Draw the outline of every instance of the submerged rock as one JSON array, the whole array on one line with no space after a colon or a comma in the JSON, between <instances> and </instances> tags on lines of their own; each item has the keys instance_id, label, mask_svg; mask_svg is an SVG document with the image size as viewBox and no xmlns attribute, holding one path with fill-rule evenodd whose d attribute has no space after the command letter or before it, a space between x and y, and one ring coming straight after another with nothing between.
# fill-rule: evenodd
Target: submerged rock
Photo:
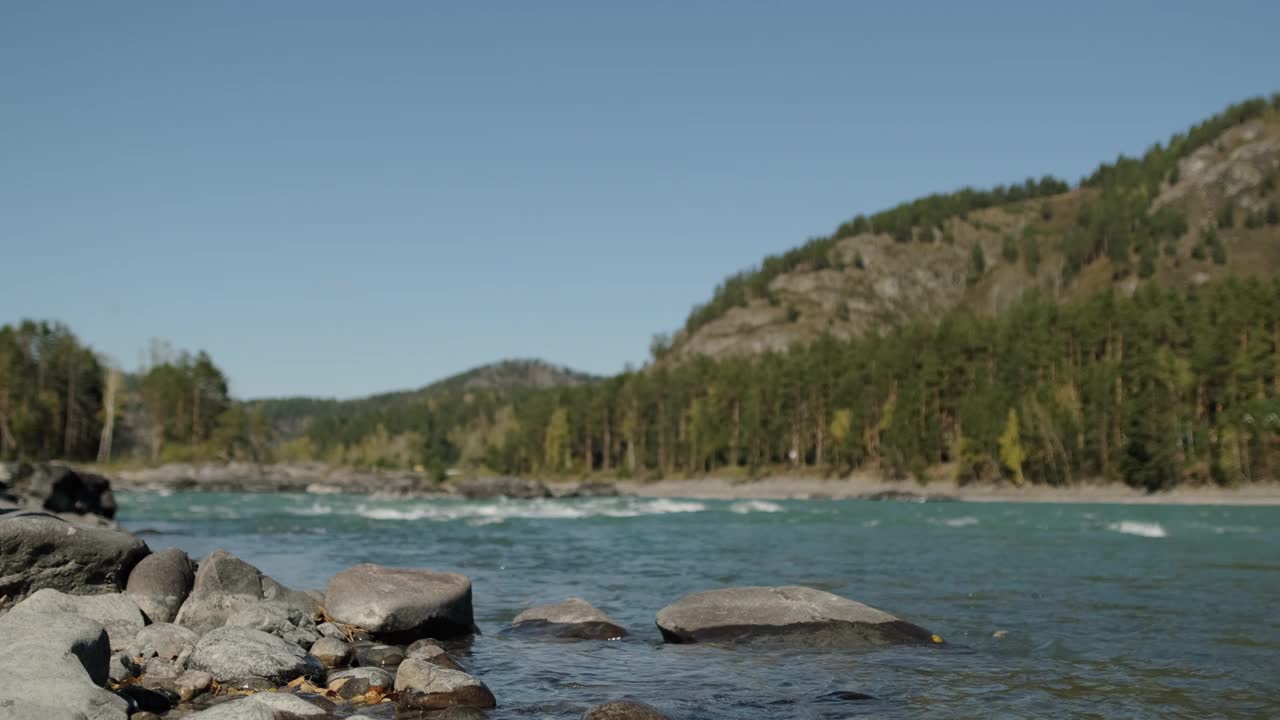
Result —
<instances>
[{"instance_id":1,"label":"submerged rock","mask_svg":"<svg viewBox=\"0 0 1280 720\"><path fill-rule=\"evenodd\" d=\"M317 614L320 609L314 600L304 593L287 588L264 574L254 566L222 550L215 550L200 562L191 592L179 610L174 622L190 628L199 634L204 634L225 624L230 617L250 606L273 600L307 615Z\"/></svg>"},{"instance_id":2,"label":"submerged rock","mask_svg":"<svg viewBox=\"0 0 1280 720\"><path fill-rule=\"evenodd\" d=\"M530 634L542 634L560 638L609 640L623 638L626 634L625 629L613 619L584 600L577 598L571 598L559 603L534 607L519 614L513 621L512 630Z\"/></svg>"},{"instance_id":3,"label":"submerged rock","mask_svg":"<svg viewBox=\"0 0 1280 720\"><path fill-rule=\"evenodd\" d=\"M656 621L665 641L672 643L710 642L737 643L767 640L803 643L810 646L856 647L898 644L939 642L929 631L885 612L827 592L801 586L730 588L693 593L662 609L657 615Z\"/></svg>"},{"instance_id":4,"label":"submerged rock","mask_svg":"<svg viewBox=\"0 0 1280 720\"><path fill-rule=\"evenodd\" d=\"M240 626L226 626L211 631L200 639L190 657L189 668L210 673L218 682L231 681L252 677L259 677L281 686L299 677L322 679L324 672L317 660L296 645L264 632Z\"/></svg>"},{"instance_id":5,"label":"submerged rock","mask_svg":"<svg viewBox=\"0 0 1280 720\"><path fill-rule=\"evenodd\" d=\"M98 622L106 629L112 650L123 650L131 644L137 634L143 629L145 618L137 606L127 595L119 594L73 596L48 587L34 593L17 605L14 610L24 609L39 612L63 612L75 614Z\"/></svg>"},{"instance_id":6,"label":"submerged rock","mask_svg":"<svg viewBox=\"0 0 1280 720\"><path fill-rule=\"evenodd\" d=\"M129 573L150 551L146 544L123 530L79 526L44 512L22 511L0 512L0 604L17 601L40 589L49 588L73 595L115 593L122 590Z\"/></svg>"},{"instance_id":7,"label":"submerged rock","mask_svg":"<svg viewBox=\"0 0 1280 720\"><path fill-rule=\"evenodd\" d=\"M656 709L646 704L632 701L617 701L605 703L591 708L583 715L583 720L669 720L667 716Z\"/></svg>"},{"instance_id":8,"label":"submerged rock","mask_svg":"<svg viewBox=\"0 0 1280 720\"><path fill-rule=\"evenodd\" d=\"M406 659L398 669L394 688L400 694L399 707L427 710L448 708L454 706L468 706L485 709L496 707L496 700L493 694L483 682L463 672L440 667L421 659Z\"/></svg>"},{"instance_id":9,"label":"submerged rock","mask_svg":"<svg viewBox=\"0 0 1280 720\"><path fill-rule=\"evenodd\" d=\"M148 556L138 563L129 575L125 590L133 599L152 623L171 623L193 587L196 568L195 564L185 552L176 548L169 548Z\"/></svg>"},{"instance_id":10,"label":"submerged rock","mask_svg":"<svg viewBox=\"0 0 1280 720\"><path fill-rule=\"evenodd\" d=\"M464 575L419 569L392 568L370 564L362 564L337 574L329 582L326 594L326 610L330 617L339 622L368 630L377 638L394 642L406 642L425 637L453 638L472 634L475 630L472 605L471 581Z\"/></svg>"}]
</instances>

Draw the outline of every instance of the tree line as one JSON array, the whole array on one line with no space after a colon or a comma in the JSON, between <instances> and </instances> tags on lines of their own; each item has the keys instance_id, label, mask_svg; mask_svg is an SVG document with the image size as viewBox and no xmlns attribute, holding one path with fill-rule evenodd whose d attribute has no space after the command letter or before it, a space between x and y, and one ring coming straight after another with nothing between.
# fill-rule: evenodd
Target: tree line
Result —
<instances>
[{"instance_id":1,"label":"tree line","mask_svg":"<svg viewBox=\"0 0 1280 720\"><path fill-rule=\"evenodd\" d=\"M884 336L845 341L824 337L792 351L714 361L706 358L624 374L592 386L531 394L515 405L517 424L503 443L490 448L487 464L501 472L549 474L617 473L635 476L697 474L721 470L760 474L782 467L831 475L870 469L892 477L926 477L930 467L950 463L960 481L1003 479L1059 485L1086 478L1104 478L1156 491L1189 480L1234 484L1272 476L1280 435L1280 284L1232 281L1182 290L1146 286L1128 299L1109 294L1065 307L1035 295L995 320L957 311L939 322L899 328Z\"/></svg>"}]
</instances>

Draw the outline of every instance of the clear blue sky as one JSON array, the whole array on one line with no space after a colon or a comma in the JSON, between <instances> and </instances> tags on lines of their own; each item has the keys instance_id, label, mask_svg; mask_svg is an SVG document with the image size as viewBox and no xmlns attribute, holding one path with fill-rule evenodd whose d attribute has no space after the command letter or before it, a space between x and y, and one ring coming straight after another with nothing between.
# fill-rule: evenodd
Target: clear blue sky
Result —
<instances>
[{"instance_id":1,"label":"clear blue sky","mask_svg":"<svg viewBox=\"0 0 1280 720\"><path fill-rule=\"evenodd\" d=\"M604 374L644 360L653 333L676 328L723 276L833 228L844 219L929 192L1053 173L1072 181L1121 152L1135 153L1244 97L1280 90L1280 2L863 3L639 2L6 2L0 3L0 323L33 316L65 321L87 342L132 369L151 337L212 353L241 397L295 394L350 396L411 386L502 357L534 356Z\"/></svg>"}]
</instances>

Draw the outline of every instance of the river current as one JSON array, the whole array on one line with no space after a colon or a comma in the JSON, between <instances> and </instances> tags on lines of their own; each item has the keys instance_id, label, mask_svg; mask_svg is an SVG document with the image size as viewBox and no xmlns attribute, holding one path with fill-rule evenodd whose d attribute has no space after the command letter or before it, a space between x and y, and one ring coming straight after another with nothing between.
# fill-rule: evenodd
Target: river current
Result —
<instances>
[{"instance_id":1,"label":"river current","mask_svg":"<svg viewBox=\"0 0 1280 720\"><path fill-rule=\"evenodd\" d=\"M473 501L294 495L120 493L120 522L157 549L176 545L198 559L215 548L227 549L292 587L323 589L330 575L361 562L462 572L472 578L476 619L483 633L459 656L499 699L491 718L578 718L588 706L616 698L642 699L678 719L739 720L750 718L1280 718L1280 508L1058 504L912 503L849 501L726 501L637 498ZM947 640L944 646L855 651L663 645L653 619L659 609L689 592L728 585L810 585L872 605L928 628ZM622 622L631 635L620 642L555 642L504 635L501 631L523 608L581 596Z\"/></svg>"}]
</instances>

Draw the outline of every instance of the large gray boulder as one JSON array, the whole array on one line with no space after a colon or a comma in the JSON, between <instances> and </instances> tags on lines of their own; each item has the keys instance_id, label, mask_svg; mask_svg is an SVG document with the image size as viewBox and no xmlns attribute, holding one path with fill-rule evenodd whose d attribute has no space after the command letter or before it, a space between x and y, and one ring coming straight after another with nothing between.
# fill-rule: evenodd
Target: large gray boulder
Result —
<instances>
[{"instance_id":1,"label":"large gray boulder","mask_svg":"<svg viewBox=\"0 0 1280 720\"><path fill-rule=\"evenodd\" d=\"M533 607L521 613L513 620L512 629L525 634L545 635L560 638L609 640L623 638L626 634L625 629L616 621L584 600L577 598L571 598L559 603Z\"/></svg>"},{"instance_id":2,"label":"large gray boulder","mask_svg":"<svg viewBox=\"0 0 1280 720\"><path fill-rule=\"evenodd\" d=\"M145 619L136 604L127 596L120 593L90 596L72 596L51 588L44 588L34 593L14 607L14 611L27 610L44 613L72 613L95 621L104 627L108 634L110 646L113 651L123 650L131 645L135 637L144 627Z\"/></svg>"},{"instance_id":3,"label":"large gray boulder","mask_svg":"<svg viewBox=\"0 0 1280 720\"><path fill-rule=\"evenodd\" d=\"M421 710L434 710L457 706L467 706L485 709L496 707L496 698L484 683L464 672L443 668L421 659L406 659L398 668L394 688L399 693L399 707Z\"/></svg>"},{"instance_id":4,"label":"large gray boulder","mask_svg":"<svg viewBox=\"0 0 1280 720\"><path fill-rule=\"evenodd\" d=\"M0 646L5 650L0 655L0 718L10 720L38 718L49 720L72 718L79 720L126 720L128 704L124 699L99 687L108 681L111 653L107 633L98 622L69 613L15 609L0 617Z\"/></svg>"},{"instance_id":5,"label":"large gray boulder","mask_svg":"<svg viewBox=\"0 0 1280 720\"><path fill-rule=\"evenodd\" d=\"M188 668L208 672L219 682L230 682L252 677L259 677L281 686L299 677L318 679L324 678L324 672L318 661L296 645L264 632L241 626L226 626L211 631L203 636L196 645L188 664Z\"/></svg>"},{"instance_id":6,"label":"large gray boulder","mask_svg":"<svg viewBox=\"0 0 1280 720\"><path fill-rule=\"evenodd\" d=\"M314 621L310 615L282 602L265 600L238 608L226 618L225 624L248 627L269 633L305 648L309 648L320 637Z\"/></svg>"},{"instance_id":7,"label":"large gray boulder","mask_svg":"<svg viewBox=\"0 0 1280 720\"><path fill-rule=\"evenodd\" d=\"M656 621L665 641L672 643L712 642L729 644L758 641L780 641L802 643L808 646L864 647L881 645L937 642L929 631L885 612L827 592L801 586L728 588L690 594L659 611Z\"/></svg>"},{"instance_id":8,"label":"large gray boulder","mask_svg":"<svg viewBox=\"0 0 1280 720\"><path fill-rule=\"evenodd\" d=\"M475 631L470 580L464 575L417 569L392 568L370 564L361 564L337 574L329 581L326 593L326 611L333 620L367 630L379 639L400 643L427 637L446 639L469 635Z\"/></svg>"},{"instance_id":9,"label":"large gray boulder","mask_svg":"<svg viewBox=\"0 0 1280 720\"><path fill-rule=\"evenodd\" d=\"M202 635L226 623L228 619L239 611L267 600L274 601L309 615L317 614L320 610L316 602L304 593L287 588L264 574L254 566L222 550L216 550L200 561L191 592L183 603L173 622L188 627Z\"/></svg>"},{"instance_id":10,"label":"large gray boulder","mask_svg":"<svg viewBox=\"0 0 1280 720\"><path fill-rule=\"evenodd\" d=\"M152 623L169 623L173 621L178 611L192 590L196 569L195 564L185 552L176 548L169 548L144 557L129 574L125 590L135 601Z\"/></svg>"},{"instance_id":11,"label":"large gray boulder","mask_svg":"<svg viewBox=\"0 0 1280 720\"><path fill-rule=\"evenodd\" d=\"M6 602L15 602L40 589L50 588L74 595L89 595L122 591L129 573L150 551L143 541L122 530L79 526L47 513L31 511L9 511L0 513L0 607Z\"/></svg>"}]
</instances>

